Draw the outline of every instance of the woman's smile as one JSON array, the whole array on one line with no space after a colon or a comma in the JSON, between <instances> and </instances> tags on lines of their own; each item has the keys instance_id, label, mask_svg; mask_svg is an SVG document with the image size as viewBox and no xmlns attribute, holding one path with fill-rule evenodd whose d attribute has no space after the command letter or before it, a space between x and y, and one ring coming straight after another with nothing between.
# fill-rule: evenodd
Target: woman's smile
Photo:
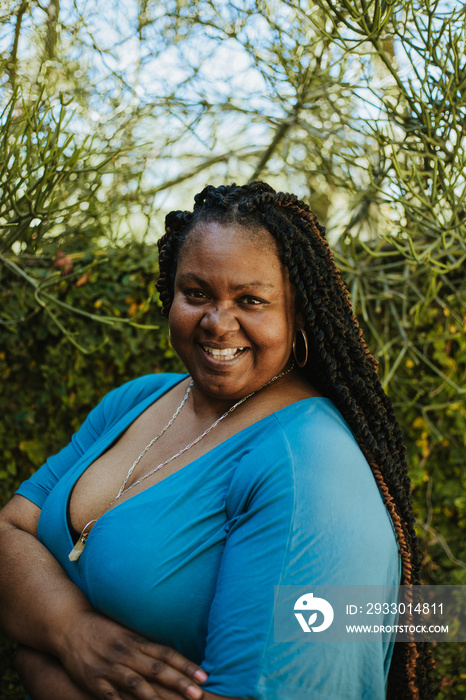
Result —
<instances>
[{"instance_id":1,"label":"woman's smile","mask_svg":"<svg viewBox=\"0 0 466 700\"><path fill-rule=\"evenodd\" d=\"M231 347L221 348L208 344L201 344L200 345L204 352L213 359L218 361L225 362L230 362L235 359L240 355L244 354L247 348L241 347Z\"/></svg>"},{"instance_id":2,"label":"woman's smile","mask_svg":"<svg viewBox=\"0 0 466 700\"><path fill-rule=\"evenodd\" d=\"M194 380L195 389L212 398L228 402L235 401L260 388L289 365L295 329L294 293L286 270L280 262L273 239L267 231L261 229L249 230L235 224L222 224L212 222L202 224L189 233L180 253L175 280L173 301L169 315L171 342Z\"/></svg>"}]
</instances>

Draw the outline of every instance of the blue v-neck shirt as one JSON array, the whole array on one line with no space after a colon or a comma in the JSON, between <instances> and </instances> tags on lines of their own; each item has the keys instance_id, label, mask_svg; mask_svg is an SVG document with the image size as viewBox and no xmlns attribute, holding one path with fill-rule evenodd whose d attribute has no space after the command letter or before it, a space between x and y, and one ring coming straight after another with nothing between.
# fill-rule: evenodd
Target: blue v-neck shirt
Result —
<instances>
[{"instance_id":1,"label":"blue v-neck shirt","mask_svg":"<svg viewBox=\"0 0 466 700\"><path fill-rule=\"evenodd\" d=\"M280 410L246 428L175 473L125 501L103 515L94 526L79 561L69 562L68 555L73 546L67 515L70 493L81 474L108 448L141 413L182 379L184 375L158 374L138 378L109 393L91 413L66 448L48 460L17 492L40 507L39 538L98 611L156 642L171 646L202 666L209 675L205 689L227 696L268 700L383 700L392 647L388 642L328 643L274 642L273 609L275 585L369 584L389 586L399 584L400 566L394 530L369 467L345 421L328 398L308 398Z\"/></svg>"}]
</instances>

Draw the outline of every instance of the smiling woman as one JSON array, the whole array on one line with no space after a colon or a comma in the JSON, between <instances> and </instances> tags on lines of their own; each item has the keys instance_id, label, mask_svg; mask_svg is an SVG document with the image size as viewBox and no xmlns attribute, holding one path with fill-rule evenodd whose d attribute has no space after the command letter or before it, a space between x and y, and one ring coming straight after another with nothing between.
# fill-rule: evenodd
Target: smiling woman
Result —
<instances>
[{"instance_id":1,"label":"smiling woman","mask_svg":"<svg viewBox=\"0 0 466 700\"><path fill-rule=\"evenodd\" d=\"M188 375L149 375L114 390L94 409L71 442L28 480L0 515L1 611L4 628L22 645L18 662L24 683L34 700L225 698L268 700L381 700L386 697L426 700L428 659L424 650L380 637L377 642L331 643L276 642L273 635L275 585L369 584L390 586L418 582L419 558L413 526L404 449L398 424L377 378L376 364L367 350L321 226L305 204L292 195L277 193L263 182L242 186L207 187L195 199L194 212L173 212L167 215L165 236L159 241L159 293L169 322L172 345L188 369Z\"/></svg>"},{"instance_id":2,"label":"smiling woman","mask_svg":"<svg viewBox=\"0 0 466 700\"><path fill-rule=\"evenodd\" d=\"M244 228L232 223L223 225L211 221L191 230L178 261L174 287L174 296L169 315L171 343L195 381L194 388L201 390L211 399L215 397L225 404L258 389L290 363L293 339L296 333L296 323L293 292L286 268L280 262L273 240L265 229L251 239Z\"/></svg>"}]
</instances>

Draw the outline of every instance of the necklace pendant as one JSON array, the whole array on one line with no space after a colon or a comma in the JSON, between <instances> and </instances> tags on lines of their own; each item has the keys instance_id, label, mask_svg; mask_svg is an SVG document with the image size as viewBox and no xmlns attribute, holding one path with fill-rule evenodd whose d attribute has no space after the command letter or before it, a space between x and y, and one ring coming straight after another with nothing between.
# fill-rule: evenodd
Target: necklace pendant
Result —
<instances>
[{"instance_id":1,"label":"necklace pendant","mask_svg":"<svg viewBox=\"0 0 466 700\"><path fill-rule=\"evenodd\" d=\"M70 553L68 557L70 561L77 561L81 555L84 549L88 533L81 536L76 543Z\"/></svg>"}]
</instances>

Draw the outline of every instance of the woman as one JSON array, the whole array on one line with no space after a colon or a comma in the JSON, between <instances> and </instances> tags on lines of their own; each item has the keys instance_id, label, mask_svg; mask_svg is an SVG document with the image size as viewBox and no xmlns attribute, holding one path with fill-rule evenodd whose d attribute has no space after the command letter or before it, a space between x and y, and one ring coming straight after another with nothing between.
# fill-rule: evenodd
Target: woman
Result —
<instances>
[{"instance_id":1,"label":"woman","mask_svg":"<svg viewBox=\"0 0 466 700\"><path fill-rule=\"evenodd\" d=\"M173 212L166 217L166 233L159 243L159 292L169 323L172 344L190 375L153 375L132 381L106 396L69 444L21 487L1 515L2 621L7 632L23 645L18 662L26 685L35 700L107 698L249 698L279 700L384 698L393 647L385 644L281 644L273 642L273 585L417 583L419 566L403 443L390 403L377 378L375 361L368 353L322 229L306 205L292 195L278 193L262 182L243 186L206 187L196 198L193 212ZM426 699L427 655L415 645L398 645L392 660L389 686L392 697Z\"/></svg>"}]
</instances>

